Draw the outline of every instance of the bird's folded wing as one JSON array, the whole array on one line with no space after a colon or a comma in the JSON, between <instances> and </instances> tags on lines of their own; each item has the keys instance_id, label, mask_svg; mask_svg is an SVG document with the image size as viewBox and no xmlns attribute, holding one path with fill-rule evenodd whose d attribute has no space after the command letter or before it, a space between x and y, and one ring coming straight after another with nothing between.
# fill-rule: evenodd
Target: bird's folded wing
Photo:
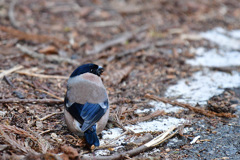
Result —
<instances>
[{"instance_id":1,"label":"bird's folded wing","mask_svg":"<svg viewBox=\"0 0 240 160\"><path fill-rule=\"evenodd\" d=\"M84 121L84 122L81 128L83 132L84 132L93 125L99 120L101 119L101 118L106 112L108 108L108 101L107 99L104 103L94 104L86 102L83 107L80 115Z\"/></svg>"},{"instance_id":2,"label":"bird's folded wing","mask_svg":"<svg viewBox=\"0 0 240 160\"><path fill-rule=\"evenodd\" d=\"M82 124L81 128L83 132L84 132L92 126L99 120L101 119L101 118L106 112L108 108L108 100L107 100L102 103L93 104L91 103L85 102L87 103L83 104L74 103L67 109L72 116L79 122Z\"/></svg>"}]
</instances>

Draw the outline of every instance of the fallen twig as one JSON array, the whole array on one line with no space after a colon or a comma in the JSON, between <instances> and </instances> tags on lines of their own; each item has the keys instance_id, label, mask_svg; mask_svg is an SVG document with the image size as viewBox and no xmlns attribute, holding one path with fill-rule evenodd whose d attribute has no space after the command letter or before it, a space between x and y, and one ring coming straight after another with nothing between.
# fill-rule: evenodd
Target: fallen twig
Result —
<instances>
[{"instance_id":1,"label":"fallen twig","mask_svg":"<svg viewBox=\"0 0 240 160\"><path fill-rule=\"evenodd\" d=\"M168 130L163 133L157 137L153 139L149 142L139 147L133 149L129 151L124 152L110 156L96 156L80 155L81 157L79 158L83 160L86 159L105 160L114 159L121 159L127 156L131 157L154 147L158 145L163 142L172 137L178 133L178 131L177 129L174 133L170 134L176 127L174 127L176 126L172 127Z\"/></svg>"},{"instance_id":2,"label":"fallen twig","mask_svg":"<svg viewBox=\"0 0 240 160\"><path fill-rule=\"evenodd\" d=\"M128 40L134 37L134 35L147 29L149 27L147 26L144 26L140 27L137 31L131 32L126 32L124 33L120 36L114 39L106 41L105 43L94 46L93 50L88 51L85 53L90 54L96 54L102 51L118 44L120 44L124 43Z\"/></svg>"},{"instance_id":3,"label":"fallen twig","mask_svg":"<svg viewBox=\"0 0 240 160\"><path fill-rule=\"evenodd\" d=\"M129 121L129 123L133 124L137 122L139 122L146 121L155 117L157 117L161 115L164 115L166 113L163 111L158 110L154 112L149 115L148 115L144 117L136 118L132 120Z\"/></svg>"},{"instance_id":4,"label":"fallen twig","mask_svg":"<svg viewBox=\"0 0 240 160\"><path fill-rule=\"evenodd\" d=\"M18 1L16 0L12 0L9 7L8 14L9 19L11 24L14 28L18 29L20 25L19 24L16 20L15 17L15 11L14 13L15 7Z\"/></svg>"},{"instance_id":5,"label":"fallen twig","mask_svg":"<svg viewBox=\"0 0 240 160\"><path fill-rule=\"evenodd\" d=\"M13 84L5 74L4 79L10 86L14 88L15 86Z\"/></svg>"},{"instance_id":6,"label":"fallen twig","mask_svg":"<svg viewBox=\"0 0 240 160\"><path fill-rule=\"evenodd\" d=\"M23 68L23 66L16 66L8 70L4 70L1 74L0 72L0 80L5 76L11 73Z\"/></svg>"},{"instance_id":7,"label":"fallen twig","mask_svg":"<svg viewBox=\"0 0 240 160\"><path fill-rule=\"evenodd\" d=\"M55 104L59 104L63 103L63 101L56 99L20 99L14 98L10 98L8 99L0 99L0 103L40 103Z\"/></svg>"},{"instance_id":8,"label":"fallen twig","mask_svg":"<svg viewBox=\"0 0 240 160\"><path fill-rule=\"evenodd\" d=\"M52 116L59 114L63 114L65 112L55 112L50 114L49 114L41 118L38 119L41 121L43 121L51 117Z\"/></svg>"},{"instance_id":9,"label":"fallen twig","mask_svg":"<svg viewBox=\"0 0 240 160\"><path fill-rule=\"evenodd\" d=\"M48 78L59 79L67 79L70 77L55 75L46 75L42 74L32 73L27 71L23 71L19 70L21 71L16 71L16 73L29 76L41 78L45 78L50 79Z\"/></svg>"},{"instance_id":10,"label":"fallen twig","mask_svg":"<svg viewBox=\"0 0 240 160\"><path fill-rule=\"evenodd\" d=\"M30 56L31 57L36 58L42 60L46 60L52 62L57 62L59 63L64 62L74 65L79 65L79 62L76 61L68 58L65 58L54 55L48 55L38 54L37 52L33 51L26 47L19 44L18 43L16 47L19 49L20 49L20 51Z\"/></svg>"},{"instance_id":11,"label":"fallen twig","mask_svg":"<svg viewBox=\"0 0 240 160\"><path fill-rule=\"evenodd\" d=\"M64 98L61 98L51 93L41 89L37 89L35 90L46 94L61 101L64 101Z\"/></svg>"},{"instance_id":12,"label":"fallen twig","mask_svg":"<svg viewBox=\"0 0 240 160\"><path fill-rule=\"evenodd\" d=\"M136 14L141 12L142 14L142 12L151 11L155 9L158 9L159 7L160 6L148 4L138 5L135 4L135 5L128 3L129 4L122 5L120 4L116 5L112 5L113 9L114 9L121 14Z\"/></svg>"},{"instance_id":13,"label":"fallen twig","mask_svg":"<svg viewBox=\"0 0 240 160\"><path fill-rule=\"evenodd\" d=\"M4 26L0 26L0 30L7 33L12 36L13 36L20 40L24 40L34 42L42 43L51 42L58 46L70 44L67 42L69 41L61 40L58 38L53 37L44 35L40 35L27 33L21 31L13 28Z\"/></svg>"},{"instance_id":14,"label":"fallen twig","mask_svg":"<svg viewBox=\"0 0 240 160\"><path fill-rule=\"evenodd\" d=\"M92 27L107 27L118 26L122 23L119 21L98 21L96 22L92 22L87 24L87 26Z\"/></svg>"},{"instance_id":15,"label":"fallen twig","mask_svg":"<svg viewBox=\"0 0 240 160\"><path fill-rule=\"evenodd\" d=\"M106 145L102 145L96 148L95 150L100 150L105 149L118 147L120 145L114 144L108 144Z\"/></svg>"},{"instance_id":16,"label":"fallen twig","mask_svg":"<svg viewBox=\"0 0 240 160\"><path fill-rule=\"evenodd\" d=\"M144 101L140 100L136 100L128 98L121 98L119 99L113 100L109 103L112 104L118 104L131 103L133 104L138 103L144 103Z\"/></svg>"},{"instance_id":17,"label":"fallen twig","mask_svg":"<svg viewBox=\"0 0 240 160\"><path fill-rule=\"evenodd\" d=\"M237 116L230 113L218 113L211 111L206 110L201 108L194 107L188 104L185 104L180 102L168 100L168 99L160 97L154 95L146 94L145 97L153 100L160 101L164 103L166 103L170 104L174 106L178 106L189 109L190 110L196 113L199 113L209 117L215 117L213 116L223 117L232 118Z\"/></svg>"},{"instance_id":18,"label":"fallen twig","mask_svg":"<svg viewBox=\"0 0 240 160\"><path fill-rule=\"evenodd\" d=\"M177 42L166 40L160 40L162 41L158 41L154 43L150 43L142 44L139 45L135 48L130 49L116 54L111 56L108 58L108 62L110 62L116 59L119 59L128 55L131 54L135 53L142 50L146 50L151 47L156 46L156 47L160 47L171 44L175 44Z\"/></svg>"},{"instance_id":19,"label":"fallen twig","mask_svg":"<svg viewBox=\"0 0 240 160\"><path fill-rule=\"evenodd\" d=\"M110 62L114 60L115 59L119 59L128 55L131 54L135 53L142 50L145 50L151 47L152 46L153 46L152 44L148 43L146 44L142 44L138 46L135 48L130 49L122 52L120 53L114 54L116 55L111 56L108 58L108 62Z\"/></svg>"}]
</instances>

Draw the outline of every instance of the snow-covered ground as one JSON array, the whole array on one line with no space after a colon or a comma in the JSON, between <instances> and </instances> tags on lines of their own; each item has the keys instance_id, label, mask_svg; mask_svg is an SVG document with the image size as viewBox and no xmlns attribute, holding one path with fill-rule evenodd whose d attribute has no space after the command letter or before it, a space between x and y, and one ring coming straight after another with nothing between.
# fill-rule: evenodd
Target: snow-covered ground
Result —
<instances>
[{"instance_id":1,"label":"snow-covered ground","mask_svg":"<svg viewBox=\"0 0 240 160\"><path fill-rule=\"evenodd\" d=\"M217 71L213 71L208 68L211 67L221 67L240 66L240 30L228 31L222 28L216 28L206 32L200 33L201 37L208 40L210 43L214 43L217 47L216 49L208 49L203 47L194 49L193 51L196 55L195 59L190 59L186 62L194 66L201 66L204 68L200 71L196 72L193 76L186 79L182 79L175 85L169 87L164 95L169 98L174 98L181 102L188 103L194 105L198 103L203 106L211 96L217 95L223 92L224 88L239 87L240 85L240 73L235 71L230 74L225 72ZM167 129L174 125L178 125L186 121L185 119L179 119L174 117L162 118L164 117L159 117L153 121L141 122L134 125L129 125L125 127L131 129L138 133L146 131L162 131ZM157 110L163 110L166 112L177 112L182 108L168 104L166 104L159 102L153 101L149 104L156 106L153 109L137 110L136 113L147 112L153 112ZM122 129L117 128L113 128L103 132L103 138L100 143L103 144L108 140L108 141L117 137L123 133ZM125 136L122 137L115 141L115 142L119 144L124 141ZM99 150L97 154L103 155L106 152L99 152Z\"/></svg>"}]
</instances>

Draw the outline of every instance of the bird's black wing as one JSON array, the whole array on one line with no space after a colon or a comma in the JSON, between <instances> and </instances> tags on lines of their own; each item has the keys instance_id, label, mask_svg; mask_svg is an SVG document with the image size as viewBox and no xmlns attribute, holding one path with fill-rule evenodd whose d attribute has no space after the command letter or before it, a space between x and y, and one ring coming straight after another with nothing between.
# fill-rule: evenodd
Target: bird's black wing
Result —
<instances>
[{"instance_id":1,"label":"bird's black wing","mask_svg":"<svg viewBox=\"0 0 240 160\"><path fill-rule=\"evenodd\" d=\"M69 107L66 107L68 111L78 122L82 124L81 128L84 133L88 128L89 128L94 125L97 121L101 119L101 118L106 112L109 106L108 104L108 100L107 100L102 103L92 104L94 103L88 103L88 102L84 104L74 103Z\"/></svg>"}]
</instances>

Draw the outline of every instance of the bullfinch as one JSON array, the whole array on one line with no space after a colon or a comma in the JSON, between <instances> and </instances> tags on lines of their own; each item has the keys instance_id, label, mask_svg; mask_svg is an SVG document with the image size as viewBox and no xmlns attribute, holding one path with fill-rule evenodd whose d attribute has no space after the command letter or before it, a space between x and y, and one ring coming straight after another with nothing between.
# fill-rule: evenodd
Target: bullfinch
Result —
<instances>
[{"instance_id":1,"label":"bullfinch","mask_svg":"<svg viewBox=\"0 0 240 160\"><path fill-rule=\"evenodd\" d=\"M64 102L65 106L64 115L66 123L70 131L79 135L80 136L85 136L86 141L90 146L94 145L95 146L99 146L99 140L97 135L101 133L101 132L105 127L107 123L109 115L109 106L108 97L107 93L100 76L103 71L102 67L95 64L85 64L78 67L70 76L67 82L67 91Z\"/></svg>"}]
</instances>

